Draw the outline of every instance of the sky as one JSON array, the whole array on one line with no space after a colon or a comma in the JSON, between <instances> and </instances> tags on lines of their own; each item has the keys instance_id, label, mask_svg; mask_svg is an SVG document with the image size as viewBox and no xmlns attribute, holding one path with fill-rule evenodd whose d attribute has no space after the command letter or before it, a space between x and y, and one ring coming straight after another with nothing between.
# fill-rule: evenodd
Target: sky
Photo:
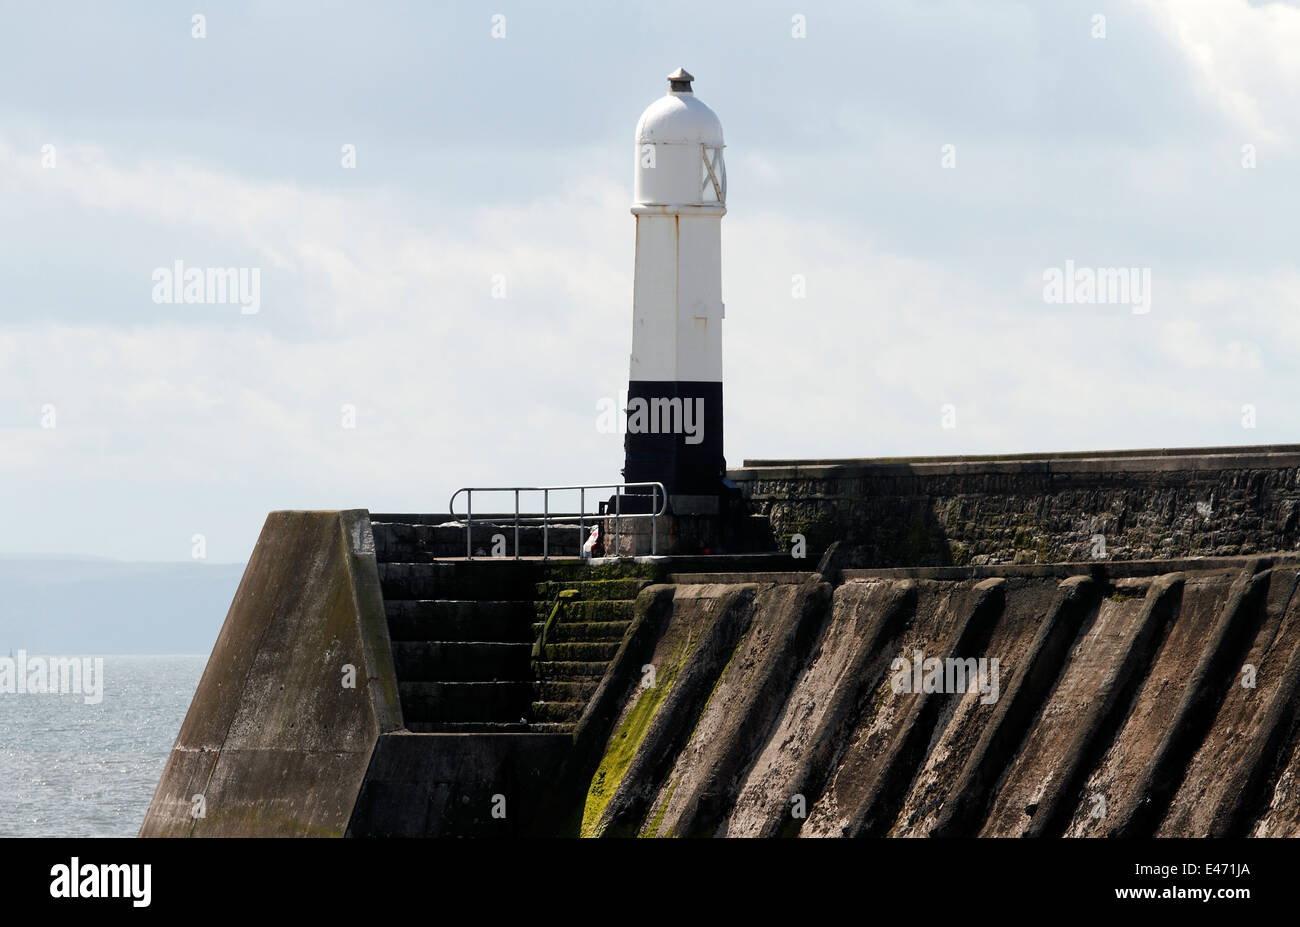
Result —
<instances>
[{"instance_id":1,"label":"sky","mask_svg":"<svg viewBox=\"0 0 1300 927\"><path fill-rule=\"evenodd\" d=\"M83 555L147 561L245 561L269 510L363 508L378 512L442 512L457 486L617 481L623 438L598 430L600 402L625 388L631 337L633 127L679 65L722 121L727 143L728 213L722 224L726 459L853 457L1288 443L1300 440L1300 282L1293 229L1300 205L1300 15L1296 4L1216 0L804 3L299 3L274 1L207 6L200 31L188 5L143 3L0 5L0 500L9 521L0 554ZM257 312L236 303L156 302L155 271L184 266L258 271ZM1069 268L1134 270L1133 283L1149 280L1146 305L1048 299L1045 280Z\"/></svg>"}]
</instances>

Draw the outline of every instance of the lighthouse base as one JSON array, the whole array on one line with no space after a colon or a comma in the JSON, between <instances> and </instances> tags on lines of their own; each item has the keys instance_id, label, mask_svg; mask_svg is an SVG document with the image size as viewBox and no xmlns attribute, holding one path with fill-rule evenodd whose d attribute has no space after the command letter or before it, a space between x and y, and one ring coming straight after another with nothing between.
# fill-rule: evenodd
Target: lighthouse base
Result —
<instances>
[{"instance_id":1,"label":"lighthouse base","mask_svg":"<svg viewBox=\"0 0 1300 927\"><path fill-rule=\"evenodd\" d=\"M719 495L724 490L722 383L706 381L658 381L632 380L628 390L624 477L625 482L661 482L670 495Z\"/></svg>"},{"instance_id":2,"label":"lighthouse base","mask_svg":"<svg viewBox=\"0 0 1300 927\"><path fill-rule=\"evenodd\" d=\"M653 518L617 519L611 516L612 506L608 507L601 524L600 555L632 557L659 555L687 555L756 553L776 550L768 518L751 514L747 503L734 488L729 491L725 486L721 495L671 495L667 514ZM633 497L622 496L624 504Z\"/></svg>"}]
</instances>

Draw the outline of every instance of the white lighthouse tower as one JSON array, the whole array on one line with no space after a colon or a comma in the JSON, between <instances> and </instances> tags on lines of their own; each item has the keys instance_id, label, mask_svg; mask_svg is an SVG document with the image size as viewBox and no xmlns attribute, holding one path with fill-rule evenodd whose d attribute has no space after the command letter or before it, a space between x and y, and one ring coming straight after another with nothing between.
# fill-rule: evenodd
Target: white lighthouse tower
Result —
<instances>
[{"instance_id":1,"label":"white lighthouse tower","mask_svg":"<svg viewBox=\"0 0 1300 927\"><path fill-rule=\"evenodd\" d=\"M636 223L635 277L624 477L627 482L658 481L665 485L677 511L708 511L724 488L721 333L720 224L725 213L726 181L722 125L715 113L692 93L693 76L680 68L669 76L669 91L645 110L636 127L633 213Z\"/></svg>"}]
</instances>

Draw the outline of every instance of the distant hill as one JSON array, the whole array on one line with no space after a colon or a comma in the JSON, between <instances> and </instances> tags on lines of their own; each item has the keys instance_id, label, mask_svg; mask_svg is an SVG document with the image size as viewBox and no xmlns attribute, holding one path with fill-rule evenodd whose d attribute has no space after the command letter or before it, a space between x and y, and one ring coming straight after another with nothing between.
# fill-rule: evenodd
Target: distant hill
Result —
<instances>
[{"instance_id":1,"label":"distant hill","mask_svg":"<svg viewBox=\"0 0 1300 927\"><path fill-rule=\"evenodd\" d=\"M23 648L30 653L57 653L87 655L122 653L149 654L210 653L244 570L244 565L173 562L141 563L82 557L0 555L0 657Z\"/></svg>"}]
</instances>

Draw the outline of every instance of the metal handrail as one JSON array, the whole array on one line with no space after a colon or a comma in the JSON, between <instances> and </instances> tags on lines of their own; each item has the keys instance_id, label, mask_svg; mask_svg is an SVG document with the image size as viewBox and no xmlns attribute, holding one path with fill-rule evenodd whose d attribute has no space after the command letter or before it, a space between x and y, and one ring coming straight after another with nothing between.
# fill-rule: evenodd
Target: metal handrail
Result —
<instances>
[{"instance_id":1,"label":"metal handrail","mask_svg":"<svg viewBox=\"0 0 1300 927\"><path fill-rule=\"evenodd\" d=\"M657 518L665 514L668 498L664 485L659 482L634 482L615 484L586 484L559 486L462 487L453 493L449 501L448 511L453 519L460 520L455 511L456 500L462 493L466 495L467 509L465 516L466 530L466 559L473 559L472 538L472 496L474 492L511 492L514 496L514 559L519 559L519 525L538 521L543 527L543 559L549 559L549 530L552 520L577 516L579 520L579 553L585 540L585 519L589 514L599 519L600 513L585 513L585 495L587 490L615 490L614 537L615 557L619 549L621 520L651 518L652 534L652 555L657 554ZM649 513L621 513L621 497L628 488L651 488L651 507L653 511ZM579 491L580 497L579 511L575 513L551 513L549 505L550 492ZM543 496L543 516L520 516L520 492L541 492Z\"/></svg>"}]
</instances>

